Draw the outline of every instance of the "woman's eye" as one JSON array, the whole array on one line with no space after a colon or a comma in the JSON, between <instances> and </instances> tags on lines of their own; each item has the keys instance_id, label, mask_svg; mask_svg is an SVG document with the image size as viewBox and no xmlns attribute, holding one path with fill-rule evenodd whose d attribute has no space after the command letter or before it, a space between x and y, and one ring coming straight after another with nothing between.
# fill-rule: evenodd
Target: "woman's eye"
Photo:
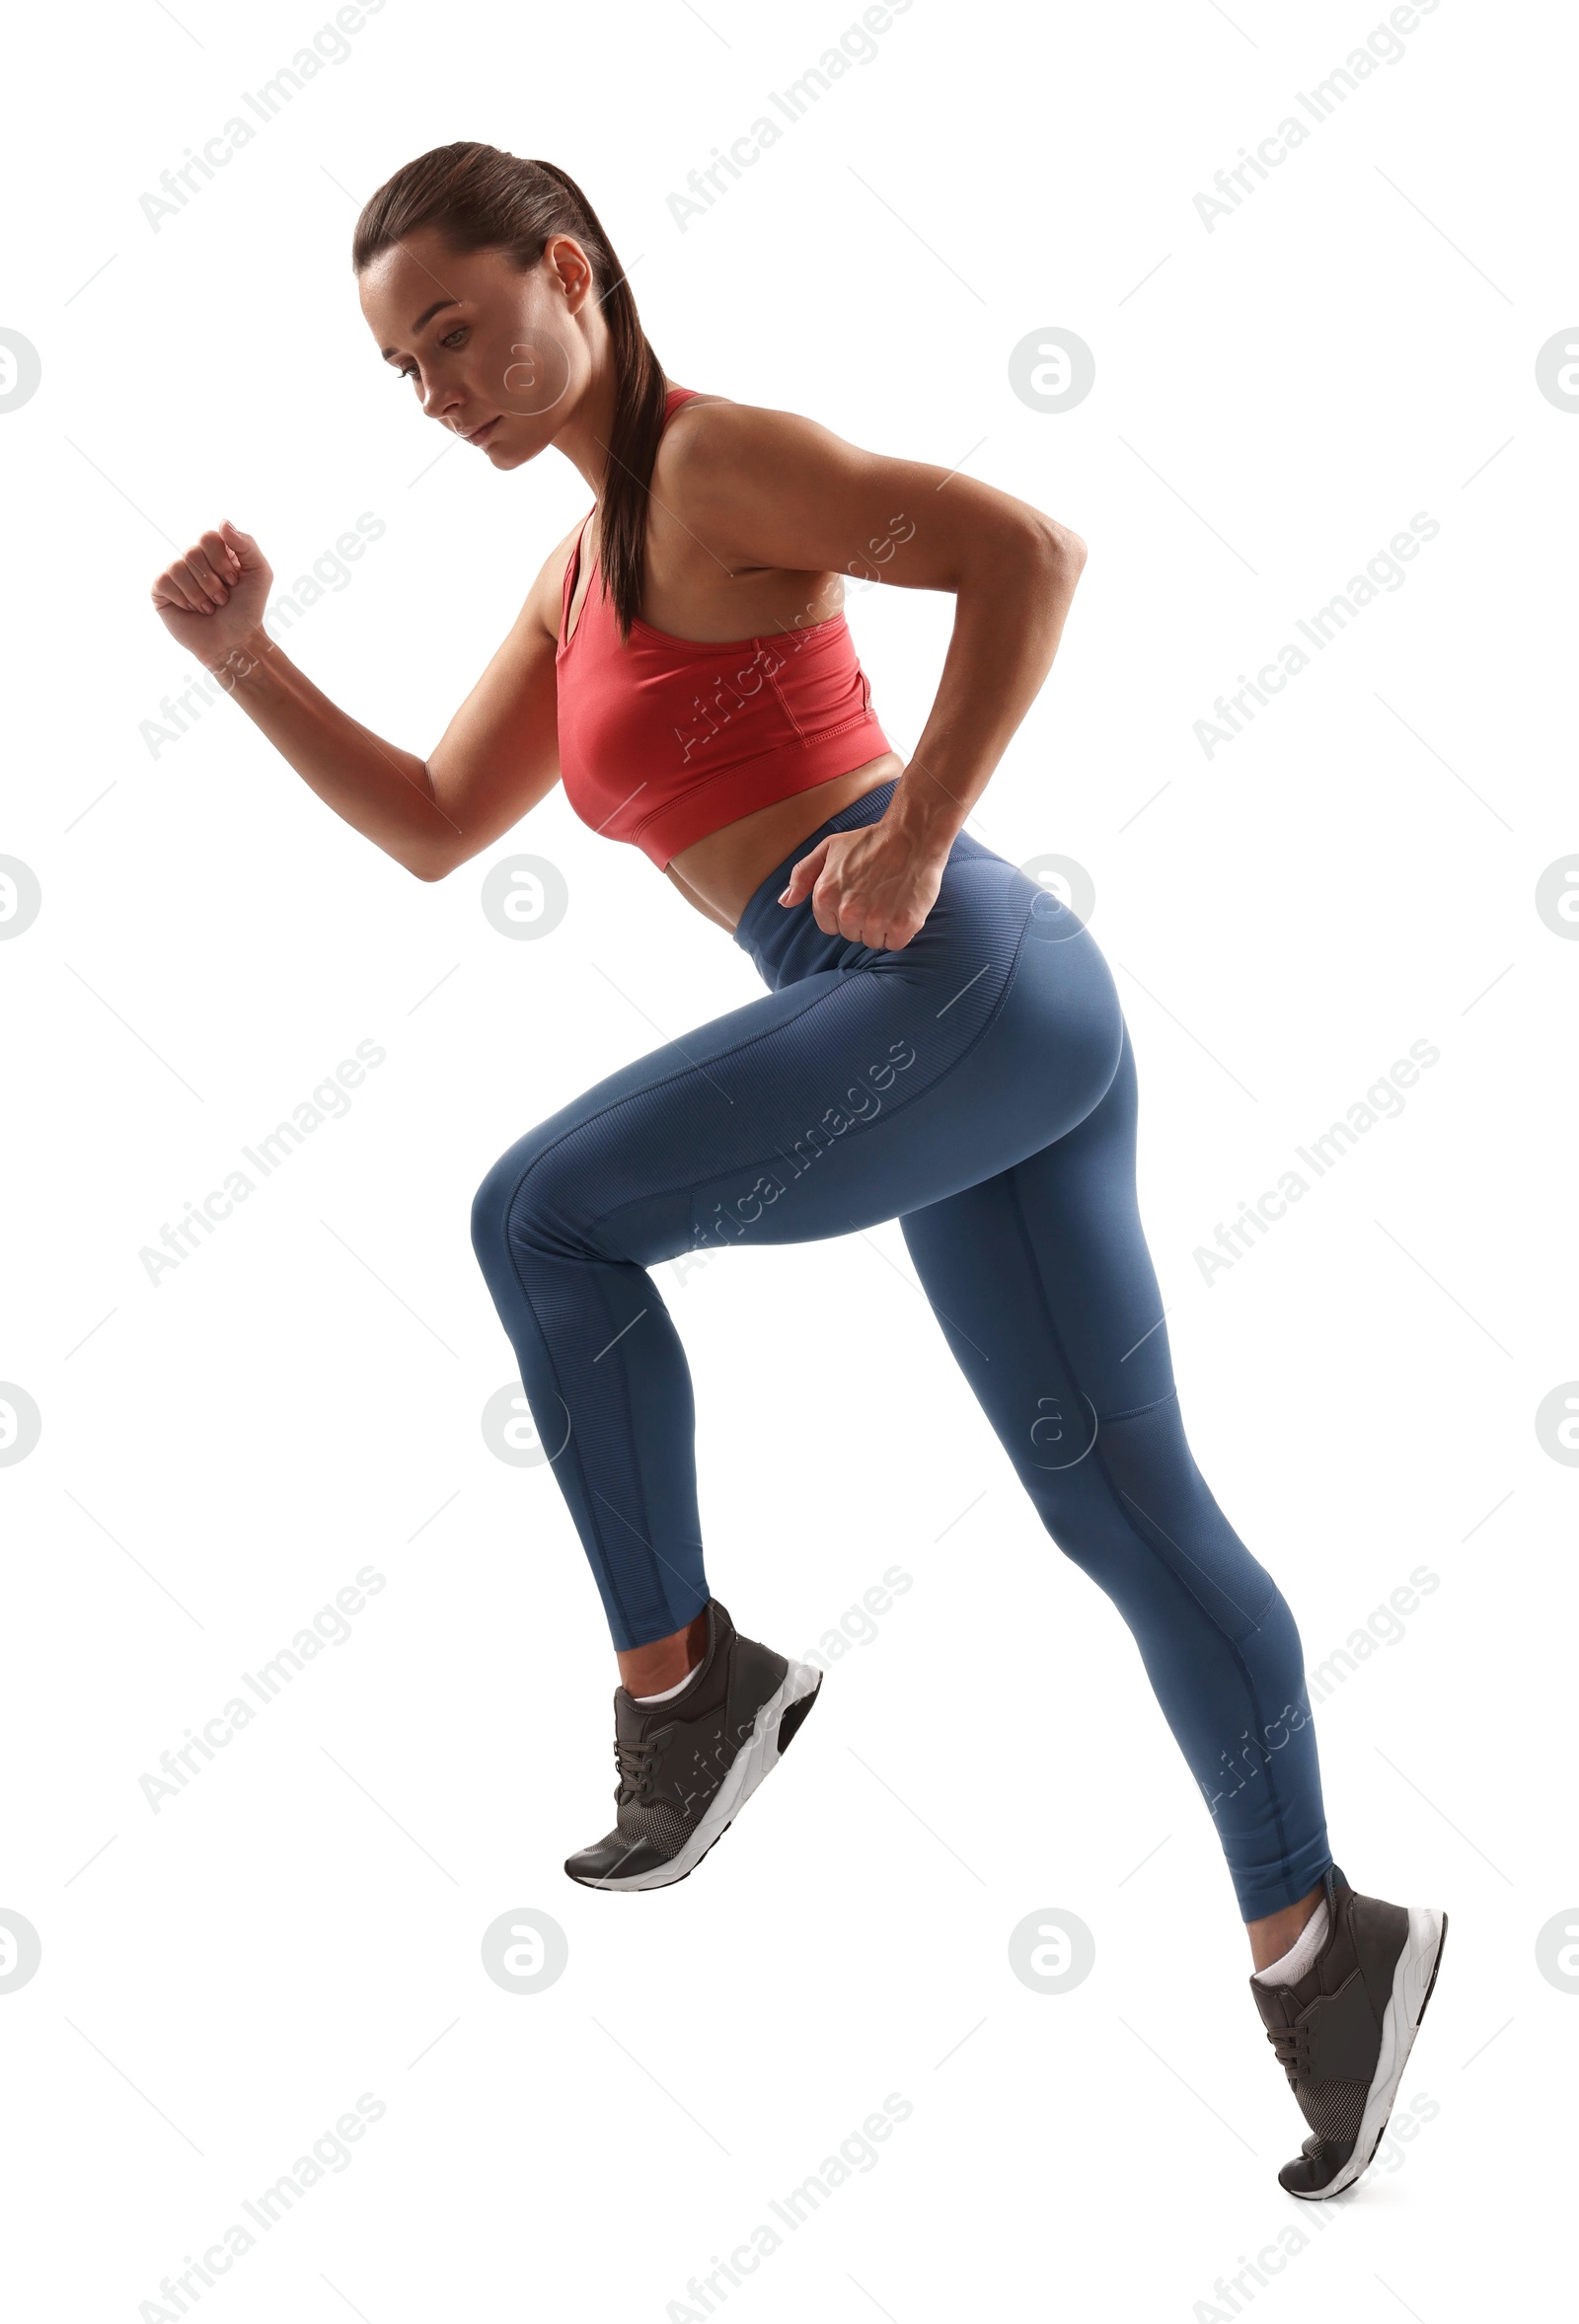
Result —
<instances>
[{"instance_id":1,"label":"woman's eye","mask_svg":"<svg viewBox=\"0 0 1579 2324\"><path fill-rule=\"evenodd\" d=\"M469 334L469 327L458 326L440 339L439 344L446 348L455 348L465 343ZM414 380L419 378L418 368L414 362L398 369L396 376L402 380Z\"/></svg>"}]
</instances>

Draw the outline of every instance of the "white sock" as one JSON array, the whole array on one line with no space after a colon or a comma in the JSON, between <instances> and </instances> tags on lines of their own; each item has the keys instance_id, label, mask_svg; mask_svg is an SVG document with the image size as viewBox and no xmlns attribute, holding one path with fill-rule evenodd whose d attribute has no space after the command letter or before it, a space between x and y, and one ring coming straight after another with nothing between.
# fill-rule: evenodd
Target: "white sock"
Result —
<instances>
[{"instance_id":1,"label":"white sock","mask_svg":"<svg viewBox=\"0 0 1579 2324\"><path fill-rule=\"evenodd\" d=\"M674 1687L656 1693L632 1697L637 1706L644 1707L662 1702L677 1694L690 1681L695 1675L695 1671L701 1667L700 1662Z\"/></svg>"},{"instance_id":2,"label":"white sock","mask_svg":"<svg viewBox=\"0 0 1579 2324\"><path fill-rule=\"evenodd\" d=\"M1330 1919L1324 1893L1295 1943L1285 1955L1267 1967L1255 1973L1258 1983L1275 1986L1291 1985L1306 1975L1314 1965L1327 1934Z\"/></svg>"}]
</instances>

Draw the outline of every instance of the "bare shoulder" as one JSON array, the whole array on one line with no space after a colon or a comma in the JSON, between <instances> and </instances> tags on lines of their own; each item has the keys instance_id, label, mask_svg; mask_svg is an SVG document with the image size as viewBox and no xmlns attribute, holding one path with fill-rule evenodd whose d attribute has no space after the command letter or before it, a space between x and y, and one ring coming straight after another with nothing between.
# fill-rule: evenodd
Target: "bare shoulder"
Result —
<instances>
[{"instance_id":1,"label":"bare shoulder","mask_svg":"<svg viewBox=\"0 0 1579 2324\"><path fill-rule=\"evenodd\" d=\"M685 526L727 555L759 562L753 544L759 508L778 499L844 497L873 459L804 414L699 394L675 411L661 437L653 471L653 497Z\"/></svg>"},{"instance_id":2,"label":"bare shoulder","mask_svg":"<svg viewBox=\"0 0 1579 2324\"><path fill-rule=\"evenodd\" d=\"M799 413L738 402L723 396L699 392L674 412L659 442L658 460L679 477L707 470L719 461L756 464L786 453L815 456L818 449L842 447L844 441L816 420Z\"/></svg>"},{"instance_id":3,"label":"bare shoulder","mask_svg":"<svg viewBox=\"0 0 1579 2324\"><path fill-rule=\"evenodd\" d=\"M799 413L702 397L677 409L659 445L652 495L733 572L762 567L834 572L863 570L902 539L906 558L886 568L883 578L920 590L955 590L969 565L1026 550L1080 567L1086 553L1080 537L1031 505L982 480L921 460L873 451Z\"/></svg>"}]
</instances>

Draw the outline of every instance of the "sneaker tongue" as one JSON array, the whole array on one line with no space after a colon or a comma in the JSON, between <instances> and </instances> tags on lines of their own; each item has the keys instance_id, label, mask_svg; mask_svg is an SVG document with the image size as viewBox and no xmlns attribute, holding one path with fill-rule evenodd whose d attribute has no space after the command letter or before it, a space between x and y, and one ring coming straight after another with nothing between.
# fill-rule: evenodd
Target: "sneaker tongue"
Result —
<instances>
[{"instance_id":1,"label":"sneaker tongue","mask_svg":"<svg viewBox=\"0 0 1579 2324\"><path fill-rule=\"evenodd\" d=\"M675 1715L685 1716L686 1704L694 1698L694 1690L689 1681L686 1687L661 1703L642 1705L623 1686L617 1688L615 1695L616 1739L623 1746L640 1741L666 1724Z\"/></svg>"},{"instance_id":2,"label":"sneaker tongue","mask_svg":"<svg viewBox=\"0 0 1579 2324\"><path fill-rule=\"evenodd\" d=\"M1299 2013L1299 2004L1293 2000L1293 1988L1281 1986L1267 1987L1253 1974L1249 1980L1251 1990L1264 2025L1269 2029L1280 2029L1292 2024ZM1286 2007L1285 1996L1292 2005Z\"/></svg>"},{"instance_id":3,"label":"sneaker tongue","mask_svg":"<svg viewBox=\"0 0 1579 2324\"><path fill-rule=\"evenodd\" d=\"M645 1723L650 1714L638 1705L631 1693L622 1686L615 1692L616 1741L622 1745L631 1745L642 1739Z\"/></svg>"}]
</instances>

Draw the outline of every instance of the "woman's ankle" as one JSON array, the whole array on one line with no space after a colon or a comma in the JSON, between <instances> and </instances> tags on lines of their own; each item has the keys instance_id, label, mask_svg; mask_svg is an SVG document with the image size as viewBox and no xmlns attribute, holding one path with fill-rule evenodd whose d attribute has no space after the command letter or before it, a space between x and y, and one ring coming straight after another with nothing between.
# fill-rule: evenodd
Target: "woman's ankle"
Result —
<instances>
[{"instance_id":1,"label":"woman's ankle","mask_svg":"<svg viewBox=\"0 0 1579 2324\"><path fill-rule=\"evenodd\" d=\"M1307 1896L1273 1913L1244 1923L1251 1948L1253 1971L1258 1973L1283 1957L1294 1945L1322 1898L1325 1884L1317 1884Z\"/></svg>"},{"instance_id":2,"label":"woman's ankle","mask_svg":"<svg viewBox=\"0 0 1579 2324\"><path fill-rule=\"evenodd\" d=\"M621 1683L634 1697L665 1692L679 1686L703 1659L707 1644L707 1613L705 1608L687 1626L662 1638L617 1654Z\"/></svg>"}]
</instances>

